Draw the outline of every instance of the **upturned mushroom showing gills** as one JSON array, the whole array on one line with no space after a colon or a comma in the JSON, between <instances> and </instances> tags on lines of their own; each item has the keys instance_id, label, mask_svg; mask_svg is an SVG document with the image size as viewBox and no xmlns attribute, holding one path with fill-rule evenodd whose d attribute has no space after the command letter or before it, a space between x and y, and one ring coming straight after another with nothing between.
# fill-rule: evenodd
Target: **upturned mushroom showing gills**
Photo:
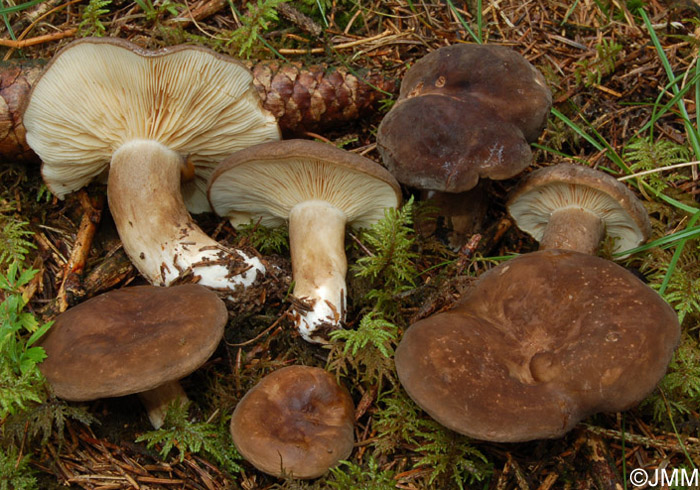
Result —
<instances>
[{"instance_id":1,"label":"upturned mushroom showing gills","mask_svg":"<svg viewBox=\"0 0 700 490\"><path fill-rule=\"evenodd\" d=\"M223 301L212 291L200 285L187 284L173 287L138 286L114 290L92 298L70 309L56 317L55 323L40 343L48 356L39 366L56 396L71 401L87 401L102 398L138 394L148 411L149 420L156 429L163 424L169 403L187 401L187 396L178 381L200 367L212 354L220 342L228 319L228 313Z\"/></svg>"},{"instance_id":2,"label":"upturned mushroom showing gills","mask_svg":"<svg viewBox=\"0 0 700 490\"><path fill-rule=\"evenodd\" d=\"M560 437L589 415L599 412L614 412L629 409L648 395L663 376L681 334L676 313L659 295L630 272L614 263L594 256L566 250L545 250L522 255L498 266L483 274L455 308L419 321L408 328L396 351L396 366L400 382L414 401L438 422L453 430L477 439L501 442L514 442Z\"/></svg>"},{"instance_id":3,"label":"upturned mushroom showing gills","mask_svg":"<svg viewBox=\"0 0 700 490\"><path fill-rule=\"evenodd\" d=\"M210 210L205 193L207 179L212 169L225 155L256 143L279 139L279 131L274 117L265 111L253 86L251 73L237 61L209 50L192 46L178 46L151 52L120 39L86 38L69 44L55 56L33 88L23 115L28 143L43 161L42 174L48 188L60 198L107 174L108 202L126 253L144 277L152 284L167 286L191 271L201 285L228 292L252 284L265 268L257 257L223 248L196 225L187 211L201 212Z\"/></svg>"},{"instance_id":4,"label":"upturned mushroom showing gills","mask_svg":"<svg viewBox=\"0 0 700 490\"><path fill-rule=\"evenodd\" d=\"M382 166L368 159L323 143L306 140L286 140L257 145L233 154L216 168L209 185L209 198L214 212L229 219L234 226L254 221L266 226L281 226L288 222L293 279L295 283L293 294L307 304L294 312L296 324L303 338L310 342L325 342L329 331L341 328L345 318L347 261L344 247L346 226L366 227L383 218L385 209L398 207L401 198L399 184Z\"/></svg>"},{"instance_id":5,"label":"upturned mushroom showing gills","mask_svg":"<svg viewBox=\"0 0 700 490\"><path fill-rule=\"evenodd\" d=\"M290 366L278 370L266 376L243 397L237 405L232 416L230 428L234 444L243 457L259 470L277 477L287 476L295 478L308 479L319 477L340 461L349 457L353 449L354 437L354 407L347 389L338 384L334 376L320 368L304 366Z\"/></svg>"},{"instance_id":6,"label":"upturned mushroom showing gills","mask_svg":"<svg viewBox=\"0 0 700 490\"><path fill-rule=\"evenodd\" d=\"M437 49L417 61L407 72L402 82L398 100L382 121L377 132L378 149L387 168L403 184L424 191L427 197L448 203L458 209L456 202L462 202L463 214L468 215L478 203L475 195L467 192L475 188L481 179L505 180L516 175L531 164L532 156L529 144L537 139L545 126L552 102L551 93L542 74L516 51L502 46L458 44ZM471 220L463 217L467 227Z\"/></svg>"},{"instance_id":7,"label":"upturned mushroom showing gills","mask_svg":"<svg viewBox=\"0 0 700 490\"><path fill-rule=\"evenodd\" d=\"M583 165L560 164L532 171L519 185L509 198L508 209L519 228L531 235L540 243L540 250L553 249L567 249L589 254L596 254L607 234L613 241L613 252L621 252L635 247L647 240L651 232L651 225L645 208L633 192L610 175Z\"/></svg>"}]
</instances>

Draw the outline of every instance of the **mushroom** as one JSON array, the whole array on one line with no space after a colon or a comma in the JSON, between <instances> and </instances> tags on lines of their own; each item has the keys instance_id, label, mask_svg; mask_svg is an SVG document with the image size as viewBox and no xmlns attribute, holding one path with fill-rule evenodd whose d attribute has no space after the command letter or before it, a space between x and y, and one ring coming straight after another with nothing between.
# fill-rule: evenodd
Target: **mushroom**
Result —
<instances>
[{"instance_id":1,"label":"mushroom","mask_svg":"<svg viewBox=\"0 0 700 490\"><path fill-rule=\"evenodd\" d=\"M212 175L209 186L209 200L216 214L229 218L234 227L258 219L263 226L279 226L288 221L295 296L307 303L294 311L295 322L303 338L310 342L324 342L330 330L341 328L345 318L347 261L344 248L345 225L359 228L369 226L383 217L385 209L399 206L401 190L394 178L380 165L368 159L323 143L306 140L286 140L257 145L232 154L219 165Z\"/></svg>"},{"instance_id":2,"label":"mushroom","mask_svg":"<svg viewBox=\"0 0 700 490\"><path fill-rule=\"evenodd\" d=\"M509 198L508 209L519 228L531 235L540 243L540 249L567 249L595 255L606 234L613 239L613 252L620 252L633 248L647 240L651 232L651 225L645 208L633 192L610 175L586 166L564 163L535 170L523 180Z\"/></svg>"},{"instance_id":3,"label":"mushroom","mask_svg":"<svg viewBox=\"0 0 700 490\"><path fill-rule=\"evenodd\" d=\"M616 264L594 256L566 250L543 250L516 257L484 273L455 308L419 321L408 328L396 351L396 367L400 381L413 400L433 418L450 429L477 439L501 442L515 442L562 436L584 418L598 412L613 412L629 409L648 395L663 376L681 334L676 313L659 295L630 272Z\"/></svg>"},{"instance_id":4,"label":"mushroom","mask_svg":"<svg viewBox=\"0 0 700 490\"><path fill-rule=\"evenodd\" d=\"M354 407L347 389L339 384L333 376L321 368L297 365L285 367L266 376L239 401L232 416L230 428L234 444L242 456L259 470L277 477L288 476L303 479L309 479L319 477L341 460L347 459L352 452L354 440Z\"/></svg>"},{"instance_id":5,"label":"mushroom","mask_svg":"<svg viewBox=\"0 0 700 490\"><path fill-rule=\"evenodd\" d=\"M169 403L186 401L187 397L178 380L195 371L212 355L222 337L228 318L227 308L216 293L200 285L186 284L167 288L151 286L137 286L114 290L92 298L57 316L53 326L40 342L48 357L39 366L56 396L71 401L88 401L102 398L138 394L148 411L148 417L155 428L162 426Z\"/></svg>"},{"instance_id":6,"label":"mushroom","mask_svg":"<svg viewBox=\"0 0 700 490\"><path fill-rule=\"evenodd\" d=\"M481 179L507 179L518 174L531 163L532 155L529 144L538 138L546 122L552 103L552 96L541 73L516 51L502 46L459 44L437 49L417 61L407 72L402 82L398 100L382 121L377 131L377 146L386 166L401 183L424 191L425 197L435 200L442 208L458 208L449 211L454 216L455 236L452 244L459 246L473 223L479 221L485 207L483 192L473 191Z\"/></svg>"},{"instance_id":7,"label":"mushroom","mask_svg":"<svg viewBox=\"0 0 700 490\"><path fill-rule=\"evenodd\" d=\"M166 286L180 279L191 270L202 285L232 292L239 287L247 287L266 271L256 256L225 249L199 229L187 211L201 212L210 210L204 191L210 170L227 154L259 142L280 139L275 117L265 111L252 84L252 75L241 63L203 48L191 46L179 46L149 52L121 39L85 38L69 44L55 56L33 88L23 115L27 141L43 161L42 174L48 188L59 198L86 185L95 178L108 173L107 189L109 206L126 253L144 277L152 284Z\"/></svg>"}]
</instances>

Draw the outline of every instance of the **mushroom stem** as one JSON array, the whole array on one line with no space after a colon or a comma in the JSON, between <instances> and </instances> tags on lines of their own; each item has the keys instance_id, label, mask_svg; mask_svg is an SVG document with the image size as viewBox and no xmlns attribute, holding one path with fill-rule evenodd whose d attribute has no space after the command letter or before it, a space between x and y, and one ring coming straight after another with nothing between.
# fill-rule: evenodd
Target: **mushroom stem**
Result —
<instances>
[{"instance_id":1,"label":"mushroom stem","mask_svg":"<svg viewBox=\"0 0 700 490\"><path fill-rule=\"evenodd\" d=\"M293 275L295 282L293 295L310 303L310 310L298 309L295 313L295 322L303 338L310 342L321 343L327 341L327 335L330 331L342 328L345 316L345 309L347 260L345 254L344 245L346 214L324 200L309 200L296 205L291 210L289 216L289 235Z\"/></svg>"},{"instance_id":2,"label":"mushroom stem","mask_svg":"<svg viewBox=\"0 0 700 490\"><path fill-rule=\"evenodd\" d=\"M258 257L250 257L237 249L233 255L207 235L196 225L187 211L180 190L181 175L184 163L183 157L158 142L150 140L133 140L126 143L113 153L108 182L108 198L109 206L126 253L144 277L154 285L167 286L179 279L190 269L195 276L199 276L199 284L218 290L231 291L239 287L247 287L256 280L258 273L265 274L265 269Z\"/></svg>"},{"instance_id":3,"label":"mushroom stem","mask_svg":"<svg viewBox=\"0 0 700 490\"><path fill-rule=\"evenodd\" d=\"M592 255L596 253L605 234L605 226L599 216L581 207L565 207L554 211L551 215L539 245L539 250L556 249L566 249Z\"/></svg>"},{"instance_id":4,"label":"mushroom stem","mask_svg":"<svg viewBox=\"0 0 700 490\"><path fill-rule=\"evenodd\" d=\"M149 420L154 428L157 429L162 428L169 405L175 402L185 405L189 400L184 390L178 380L168 382L153 389L139 393L139 397L147 410Z\"/></svg>"},{"instance_id":5,"label":"mushroom stem","mask_svg":"<svg viewBox=\"0 0 700 490\"><path fill-rule=\"evenodd\" d=\"M431 190L421 192L422 199L431 201L437 208L437 217L443 217L446 225L450 231L448 235L448 243L453 250L457 251L465 245L473 234L478 233L483 228L483 224L488 208L487 184L482 180L473 188L467 191L455 193Z\"/></svg>"}]
</instances>

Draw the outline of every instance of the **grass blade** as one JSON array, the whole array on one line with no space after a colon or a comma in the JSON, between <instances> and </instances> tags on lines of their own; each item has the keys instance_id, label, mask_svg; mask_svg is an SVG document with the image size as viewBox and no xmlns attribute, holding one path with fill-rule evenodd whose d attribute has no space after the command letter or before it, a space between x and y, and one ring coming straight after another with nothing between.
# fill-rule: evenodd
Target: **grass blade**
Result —
<instances>
[{"instance_id":1,"label":"grass blade","mask_svg":"<svg viewBox=\"0 0 700 490\"><path fill-rule=\"evenodd\" d=\"M689 239L700 237L700 232L699 232L686 238L681 239L680 243L678 244L670 262L666 273L658 292L663 295L670 281L685 246ZM690 219L686 229L693 228L695 224L700 218L700 211L694 215Z\"/></svg>"},{"instance_id":2,"label":"grass blade","mask_svg":"<svg viewBox=\"0 0 700 490\"><path fill-rule=\"evenodd\" d=\"M458 19L463 27L467 32L474 40L477 44L482 44L481 33L481 0L478 0L477 5L478 12L477 15L478 30L478 34L473 31L465 20L456 8L451 0L447 0L447 3L450 9Z\"/></svg>"},{"instance_id":3,"label":"grass blade","mask_svg":"<svg viewBox=\"0 0 700 490\"><path fill-rule=\"evenodd\" d=\"M660 238L635 248L613 254L616 257L646 251L655 247L668 248L678 241L686 240L700 237L700 225L689 226L683 230Z\"/></svg>"},{"instance_id":4,"label":"grass blade","mask_svg":"<svg viewBox=\"0 0 700 490\"><path fill-rule=\"evenodd\" d=\"M13 13L22 11L39 4L45 0L32 0L18 5L7 7L0 8L0 15L2 16Z\"/></svg>"},{"instance_id":5,"label":"grass blade","mask_svg":"<svg viewBox=\"0 0 700 490\"><path fill-rule=\"evenodd\" d=\"M637 10L643 19L661 62L669 80L672 81L676 78L672 68L648 16L642 8ZM678 102L677 106L683 118L688 138L695 153L697 158L700 158L700 141L698 141L698 136L691 122L684 102L681 97ZM675 96L680 90L676 84L672 84L671 88Z\"/></svg>"}]
</instances>

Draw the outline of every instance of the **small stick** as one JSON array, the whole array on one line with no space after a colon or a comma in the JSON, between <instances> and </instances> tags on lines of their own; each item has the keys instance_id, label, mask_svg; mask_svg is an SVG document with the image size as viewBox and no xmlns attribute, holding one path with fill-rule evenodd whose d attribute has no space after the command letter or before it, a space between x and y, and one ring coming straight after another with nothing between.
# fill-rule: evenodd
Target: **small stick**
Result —
<instances>
[{"instance_id":1,"label":"small stick","mask_svg":"<svg viewBox=\"0 0 700 490\"><path fill-rule=\"evenodd\" d=\"M77 28L68 29L68 30L40 36L32 38L18 41L5 39L0 39L0 46L18 49L54 41L73 36L77 33Z\"/></svg>"},{"instance_id":2,"label":"small stick","mask_svg":"<svg viewBox=\"0 0 700 490\"><path fill-rule=\"evenodd\" d=\"M236 347L240 347L248 345L253 343L272 330L277 327L281 320L283 320L291 310L292 307L290 305L272 324L260 333L255 337L241 343L230 343L226 342L228 346ZM236 360L240 360L238 356ZM239 353L240 355L240 348Z\"/></svg>"},{"instance_id":3,"label":"small stick","mask_svg":"<svg viewBox=\"0 0 700 490\"><path fill-rule=\"evenodd\" d=\"M391 31L386 30L378 35L337 44L332 46L332 48L337 50L342 49L353 48L357 46L365 44L392 36ZM283 48L278 50L282 54L294 55L301 54L321 54L326 52L326 48L297 49L293 48ZM398 38L402 36L394 34L393 37Z\"/></svg>"},{"instance_id":4,"label":"small stick","mask_svg":"<svg viewBox=\"0 0 700 490\"><path fill-rule=\"evenodd\" d=\"M41 20L55 12L65 8L68 6L78 2L79 0L70 0L70 1L58 6L51 9L43 13L39 13L29 26L25 28L21 34L17 37L16 41L19 42L23 40L28 34L36 25ZM8 50L3 59L5 61L9 60L15 49L13 48ZM50 1L42 4L46 6L50 5Z\"/></svg>"},{"instance_id":5,"label":"small stick","mask_svg":"<svg viewBox=\"0 0 700 490\"><path fill-rule=\"evenodd\" d=\"M225 0L210 0L192 9L187 6L187 14L174 18L166 23L177 23L182 26L186 26L190 23L206 18L219 12L226 4Z\"/></svg>"},{"instance_id":6,"label":"small stick","mask_svg":"<svg viewBox=\"0 0 700 490\"><path fill-rule=\"evenodd\" d=\"M67 296L69 292L77 288L88 257L96 230L101 218L101 213L104 202L104 196L99 196L92 202L84 190L80 190L80 199L84 212L69 260L66 264L64 270L63 279L57 295L58 311L63 313L68 307L68 300Z\"/></svg>"}]
</instances>

